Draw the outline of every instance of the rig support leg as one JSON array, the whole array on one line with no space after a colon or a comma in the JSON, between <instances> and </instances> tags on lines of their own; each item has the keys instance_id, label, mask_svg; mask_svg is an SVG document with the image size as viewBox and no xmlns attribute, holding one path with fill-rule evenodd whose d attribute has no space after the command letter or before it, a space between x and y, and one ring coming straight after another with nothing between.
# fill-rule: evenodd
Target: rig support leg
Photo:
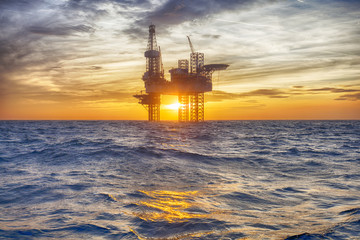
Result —
<instances>
[{"instance_id":1,"label":"rig support leg","mask_svg":"<svg viewBox=\"0 0 360 240\"><path fill-rule=\"evenodd\" d=\"M204 93L195 93L191 95L190 96L190 121L195 122L200 122L204 121Z\"/></svg>"},{"instance_id":2,"label":"rig support leg","mask_svg":"<svg viewBox=\"0 0 360 240\"><path fill-rule=\"evenodd\" d=\"M151 94L153 93L149 94L148 114L148 120L151 121L160 121L160 95L158 94Z\"/></svg>"},{"instance_id":3,"label":"rig support leg","mask_svg":"<svg viewBox=\"0 0 360 240\"><path fill-rule=\"evenodd\" d=\"M198 93L198 121L203 122L204 120L204 113L205 109L204 98L204 93L202 92L203 93Z\"/></svg>"},{"instance_id":4,"label":"rig support leg","mask_svg":"<svg viewBox=\"0 0 360 240\"><path fill-rule=\"evenodd\" d=\"M189 120L189 95L185 94L183 95L178 95L178 100L180 104L180 106L178 110L178 118L179 122L188 122Z\"/></svg>"}]
</instances>

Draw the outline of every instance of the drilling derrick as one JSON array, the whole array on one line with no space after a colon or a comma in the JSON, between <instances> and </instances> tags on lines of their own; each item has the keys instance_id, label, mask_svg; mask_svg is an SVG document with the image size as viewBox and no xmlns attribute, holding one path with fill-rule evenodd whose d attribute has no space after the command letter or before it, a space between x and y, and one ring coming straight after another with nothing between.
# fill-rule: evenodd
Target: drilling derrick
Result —
<instances>
[{"instance_id":1,"label":"drilling derrick","mask_svg":"<svg viewBox=\"0 0 360 240\"><path fill-rule=\"evenodd\" d=\"M163 79L163 72L161 62L161 57L160 48L157 47L157 45L155 33L155 25L150 25L149 28L149 35L147 49L144 54L146 58L146 71L143 77L143 79L146 83L150 84L154 83Z\"/></svg>"},{"instance_id":2,"label":"drilling derrick","mask_svg":"<svg viewBox=\"0 0 360 240\"><path fill-rule=\"evenodd\" d=\"M161 54L160 47L157 46L155 31L155 25L149 25L149 35L148 40L147 49L144 54L146 61L146 71L143 76L143 80L145 84L146 94L141 93L133 96L139 99L139 103L143 105L147 109L148 113L148 121L160 121L160 95L162 91L163 86L166 81L164 78L164 73L162 65Z\"/></svg>"},{"instance_id":3,"label":"drilling derrick","mask_svg":"<svg viewBox=\"0 0 360 240\"><path fill-rule=\"evenodd\" d=\"M138 99L140 103L148 110L148 121L160 121L160 102L161 94L168 95L177 95L180 106L178 110L178 118L180 122L199 122L204 121L204 93L212 91L212 73L217 70L224 70L230 65L224 64L214 64L204 65L204 53L197 52L195 51L189 36L187 36L191 50L190 57L190 62L186 59L178 60L178 67L170 69L171 80L167 81L164 77L164 73L161 56L161 50L157 45L155 33L155 25L149 25L149 35L147 49L144 54L146 61L146 71L143 76L143 80L145 85L146 93L141 93L133 96Z\"/></svg>"}]
</instances>

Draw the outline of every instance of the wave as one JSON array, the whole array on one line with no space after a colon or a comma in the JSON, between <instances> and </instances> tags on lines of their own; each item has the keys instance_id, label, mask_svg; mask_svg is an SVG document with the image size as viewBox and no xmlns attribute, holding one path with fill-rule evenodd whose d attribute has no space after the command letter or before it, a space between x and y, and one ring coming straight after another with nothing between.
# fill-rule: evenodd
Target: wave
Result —
<instances>
[{"instance_id":1,"label":"wave","mask_svg":"<svg viewBox=\"0 0 360 240\"><path fill-rule=\"evenodd\" d=\"M175 122L150 123L142 121L3 121L0 125L0 204L2 211L0 218L0 238L34 239L39 238L65 238L82 239L95 238L126 239L233 239L237 238L260 239L349 239L358 237L359 227L359 171L360 121L212 121L196 124L179 124Z\"/></svg>"}]
</instances>

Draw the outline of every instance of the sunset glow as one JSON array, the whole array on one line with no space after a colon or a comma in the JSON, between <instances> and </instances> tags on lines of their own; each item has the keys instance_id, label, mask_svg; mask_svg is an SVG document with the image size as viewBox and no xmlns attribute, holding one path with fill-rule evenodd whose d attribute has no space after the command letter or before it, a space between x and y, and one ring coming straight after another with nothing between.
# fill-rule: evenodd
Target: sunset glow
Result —
<instances>
[{"instance_id":1,"label":"sunset glow","mask_svg":"<svg viewBox=\"0 0 360 240\"><path fill-rule=\"evenodd\" d=\"M147 120L147 112L133 96L144 89L142 78L145 71L144 52L147 46L148 26L151 22L157 26L157 42L161 47L166 79L170 79L169 70L177 65L177 59L189 59L190 50L186 36L191 36L195 50L204 53L206 63L230 64L229 69L213 74L213 92L205 93L205 120L248 119L360 119L360 60L358 39L360 39L359 27L360 1L315 0L263 1L197 1L183 0L125 2L109 0L104 2L91 0L77 1L70 0L50 1L1 1L0 6L1 21L0 26L0 119L62 119ZM176 120L178 105L175 101L169 102L163 101L161 120Z\"/></svg>"},{"instance_id":2,"label":"sunset glow","mask_svg":"<svg viewBox=\"0 0 360 240\"><path fill-rule=\"evenodd\" d=\"M167 109L174 110L178 110L180 106L180 103L176 102L178 103L175 103L163 106Z\"/></svg>"}]
</instances>

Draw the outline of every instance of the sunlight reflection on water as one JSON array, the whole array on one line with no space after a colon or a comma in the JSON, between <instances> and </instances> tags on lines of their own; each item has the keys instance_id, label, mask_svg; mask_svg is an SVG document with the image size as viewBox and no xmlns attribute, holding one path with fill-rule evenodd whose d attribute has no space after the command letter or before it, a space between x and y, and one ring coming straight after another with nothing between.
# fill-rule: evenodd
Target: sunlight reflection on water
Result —
<instances>
[{"instance_id":1,"label":"sunlight reflection on water","mask_svg":"<svg viewBox=\"0 0 360 240\"><path fill-rule=\"evenodd\" d=\"M160 233L164 237L167 239L167 234L172 234L170 239L180 239L205 236L216 232L210 228L208 229L205 228L199 231L186 231L186 225L191 225L191 222L197 219L205 222L212 217L212 211L205 211L211 207L207 206L202 202L198 201L204 197L204 193L197 191L181 191L159 190L155 190L151 191L147 190L138 190L139 193L143 193L147 198L136 203L139 208L138 211L133 211L132 215L148 223L161 223L162 225L166 224L171 229L165 230L166 234ZM140 239L149 239L146 233L145 234L141 234L131 227L130 230ZM174 229L173 226L181 226L181 229ZM156 239L162 239L162 237L157 236Z\"/></svg>"},{"instance_id":2,"label":"sunlight reflection on water","mask_svg":"<svg viewBox=\"0 0 360 240\"><path fill-rule=\"evenodd\" d=\"M150 198L144 201L140 201L137 205L147 207L150 211L145 211L141 213L136 213L135 215L140 218L147 221L166 221L170 223L175 222L182 222L192 218L202 218L207 217L207 214L199 214L187 211L190 208L196 205L194 199L198 193L198 191L177 192L173 191L142 191L138 191L143 193L150 197Z\"/></svg>"}]
</instances>

